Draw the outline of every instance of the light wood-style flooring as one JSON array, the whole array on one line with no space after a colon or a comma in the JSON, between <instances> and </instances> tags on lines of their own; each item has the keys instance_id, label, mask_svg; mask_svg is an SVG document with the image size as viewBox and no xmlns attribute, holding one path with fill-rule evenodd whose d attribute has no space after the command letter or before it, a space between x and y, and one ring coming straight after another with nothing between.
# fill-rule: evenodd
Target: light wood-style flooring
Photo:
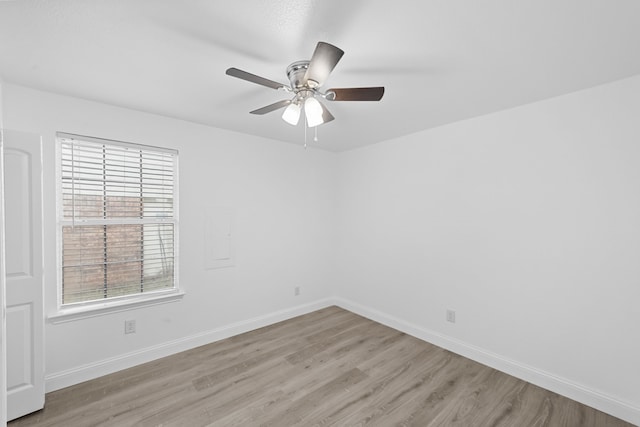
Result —
<instances>
[{"instance_id":1,"label":"light wood-style flooring","mask_svg":"<svg viewBox=\"0 0 640 427\"><path fill-rule=\"evenodd\" d=\"M9 427L50 426L291 426L554 426L598 427L631 425L601 412L339 308L331 307L48 394L45 409L9 423Z\"/></svg>"}]
</instances>

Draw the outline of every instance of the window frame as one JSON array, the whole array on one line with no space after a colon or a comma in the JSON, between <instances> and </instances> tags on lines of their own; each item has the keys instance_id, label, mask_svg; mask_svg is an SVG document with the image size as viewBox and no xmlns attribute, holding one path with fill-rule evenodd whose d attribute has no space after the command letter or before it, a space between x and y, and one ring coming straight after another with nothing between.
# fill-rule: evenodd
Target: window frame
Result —
<instances>
[{"instance_id":1,"label":"window frame","mask_svg":"<svg viewBox=\"0 0 640 427\"><path fill-rule=\"evenodd\" d=\"M93 137L57 131L55 137L56 169L56 273L57 280L56 293L56 312L47 317L53 323L59 323L121 311L134 309L144 306L155 305L182 300L184 293L179 283L179 150L109 139ZM171 154L173 161L173 216L152 222L157 224L168 223L173 224L173 285L172 289L157 290L95 300L69 303L63 304L63 227L74 223L93 224L94 221L86 222L75 218L71 220L64 218L62 170L62 144L70 140L75 140L103 145L140 149ZM130 224L141 221L125 221ZM103 224L109 224L108 218Z\"/></svg>"}]
</instances>

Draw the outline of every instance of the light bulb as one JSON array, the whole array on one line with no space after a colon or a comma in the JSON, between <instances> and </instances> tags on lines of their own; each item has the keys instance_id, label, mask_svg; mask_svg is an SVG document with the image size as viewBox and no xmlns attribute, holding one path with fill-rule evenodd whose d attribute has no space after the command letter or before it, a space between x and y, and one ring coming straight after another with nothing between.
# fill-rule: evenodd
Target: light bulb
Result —
<instances>
[{"instance_id":1,"label":"light bulb","mask_svg":"<svg viewBox=\"0 0 640 427\"><path fill-rule=\"evenodd\" d=\"M295 126L298 122L300 117L301 109L300 105L295 103L291 103L284 111L282 115L282 119L288 123Z\"/></svg>"},{"instance_id":2,"label":"light bulb","mask_svg":"<svg viewBox=\"0 0 640 427\"><path fill-rule=\"evenodd\" d=\"M314 127L324 123L323 114L323 110L322 106L318 100L313 97L310 97L305 100L305 113L308 127Z\"/></svg>"}]
</instances>

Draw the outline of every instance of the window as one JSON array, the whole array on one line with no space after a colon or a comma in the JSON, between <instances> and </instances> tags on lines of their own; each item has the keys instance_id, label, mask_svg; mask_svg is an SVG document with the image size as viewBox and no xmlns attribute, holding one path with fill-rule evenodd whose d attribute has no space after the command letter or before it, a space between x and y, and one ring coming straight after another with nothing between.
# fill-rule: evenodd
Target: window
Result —
<instances>
[{"instance_id":1,"label":"window","mask_svg":"<svg viewBox=\"0 0 640 427\"><path fill-rule=\"evenodd\" d=\"M177 230L177 151L76 135L58 133L59 173L58 185L60 269L60 305L65 306L143 297L177 291L175 246Z\"/></svg>"}]
</instances>

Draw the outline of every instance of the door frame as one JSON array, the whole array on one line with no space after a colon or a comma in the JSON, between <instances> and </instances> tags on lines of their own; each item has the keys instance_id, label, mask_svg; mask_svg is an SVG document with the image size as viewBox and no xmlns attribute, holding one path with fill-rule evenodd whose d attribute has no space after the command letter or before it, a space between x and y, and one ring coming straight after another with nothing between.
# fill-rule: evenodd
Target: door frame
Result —
<instances>
[{"instance_id":1,"label":"door frame","mask_svg":"<svg viewBox=\"0 0 640 427\"><path fill-rule=\"evenodd\" d=\"M4 233L5 224L4 215L4 167L0 176L0 316L1 320L0 339L0 426L6 426L7 408L7 384L6 379L7 375L6 358L6 293L5 270L5 257L4 252L5 248ZM0 165L4 165L4 158L3 131L0 127Z\"/></svg>"}]
</instances>

